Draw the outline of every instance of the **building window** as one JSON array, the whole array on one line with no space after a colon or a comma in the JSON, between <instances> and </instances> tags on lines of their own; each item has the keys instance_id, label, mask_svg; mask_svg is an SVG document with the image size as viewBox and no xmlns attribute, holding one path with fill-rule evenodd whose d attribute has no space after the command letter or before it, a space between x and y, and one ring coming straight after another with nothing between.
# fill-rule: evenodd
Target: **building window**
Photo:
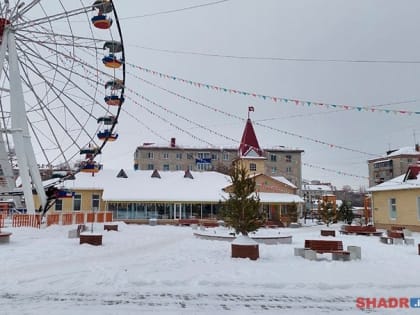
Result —
<instances>
[{"instance_id":1,"label":"building window","mask_svg":"<svg viewBox=\"0 0 420 315\"><path fill-rule=\"evenodd\" d=\"M210 163L197 163L196 166L197 166L197 170L204 171L206 171L211 170L212 166Z\"/></svg>"},{"instance_id":2,"label":"building window","mask_svg":"<svg viewBox=\"0 0 420 315\"><path fill-rule=\"evenodd\" d=\"M154 170L154 164L148 164L147 167L148 170Z\"/></svg>"},{"instance_id":3,"label":"building window","mask_svg":"<svg viewBox=\"0 0 420 315\"><path fill-rule=\"evenodd\" d=\"M164 164L163 167L163 171L169 171L169 164Z\"/></svg>"},{"instance_id":4,"label":"building window","mask_svg":"<svg viewBox=\"0 0 420 315\"><path fill-rule=\"evenodd\" d=\"M79 194L75 194L73 200L73 211L80 211L81 209L81 195Z\"/></svg>"},{"instance_id":5,"label":"building window","mask_svg":"<svg viewBox=\"0 0 420 315\"><path fill-rule=\"evenodd\" d=\"M63 201L62 199L58 199L57 197L55 204L55 211L62 211L63 209Z\"/></svg>"},{"instance_id":6,"label":"building window","mask_svg":"<svg viewBox=\"0 0 420 315\"><path fill-rule=\"evenodd\" d=\"M277 161L277 157L276 154L270 154L270 159L272 162L276 162Z\"/></svg>"},{"instance_id":7,"label":"building window","mask_svg":"<svg viewBox=\"0 0 420 315\"><path fill-rule=\"evenodd\" d=\"M292 168L290 167L286 167L286 173L292 173Z\"/></svg>"},{"instance_id":8,"label":"building window","mask_svg":"<svg viewBox=\"0 0 420 315\"><path fill-rule=\"evenodd\" d=\"M271 169L271 173L274 174L278 173L277 172L277 167L272 167Z\"/></svg>"},{"instance_id":9,"label":"building window","mask_svg":"<svg viewBox=\"0 0 420 315\"><path fill-rule=\"evenodd\" d=\"M182 170L182 166L178 164L178 165L175 166L175 169L179 171L180 170Z\"/></svg>"},{"instance_id":10,"label":"building window","mask_svg":"<svg viewBox=\"0 0 420 315\"><path fill-rule=\"evenodd\" d=\"M218 160L218 155L213 153L211 155L212 160Z\"/></svg>"},{"instance_id":11,"label":"building window","mask_svg":"<svg viewBox=\"0 0 420 315\"><path fill-rule=\"evenodd\" d=\"M193 153L187 153L187 159L194 159L194 157Z\"/></svg>"},{"instance_id":12,"label":"building window","mask_svg":"<svg viewBox=\"0 0 420 315\"><path fill-rule=\"evenodd\" d=\"M176 158L177 160L181 160L182 158L182 153L176 153Z\"/></svg>"},{"instance_id":13,"label":"building window","mask_svg":"<svg viewBox=\"0 0 420 315\"><path fill-rule=\"evenodd\" d=\"M249 170L252 171L256 171L256 164L254 163L250 163L249 166Z\"/></svg>"},{"instance_id":14,"label":"building window","mask_svg":"<svg viewBox=\"0 0 420 315\"><path fill-rule=\"evenodd\" d=\"M389 201L389 213L390 219L396 219L397 217L397 211L396 202L396 198L390 198Z\"/></svg>"},{"instance_id":15,"label":"building window","mask_svg":"<svg viewBox=\"0 0 420 315\"><path fill-rule=\"evenodd\" d=\"M100 200L100 195L98 194L92 194L92 210L99 210Z\"/></svg>"},{"instance_id":16,"label":"building window","mask_svg":"<svg viewBox=\"0 0 420 315\"><path fill-rule=\"evenodd\" d=\"M285 158L286 163L287 162L291 162L292 160L292 156L290 155L286 155Z\"/></svg>"},{"instance_id":17,"label":"building window","mask_svg":"<svg viewBox=\"0 0 420 315\"><path fill-rule=\"evenodd\" d=\"M163 153L163 159L169 159L169 153Z\"/></svg>"},{"instance_id":18,"label":"building window","mask_svg":"<svg viewBox=\"0 0 420 315\"><path fill-rule=\"evenodd\" d=\"M154 159L154 153L152 152L148 152L147 154L147 158L150 159Z\"/></svg>"},{"instance_id":19,"label":"building window","mask_svg":"<svg viewBox=\"0 0 420 315\"><path fill-rule=\"evenodd\" d=\"M199 152L197 155L198 158L201 159L209 159L210 157L210 153L208 152Z\"/></svg>"},{"instance_id":20,"label":"building window","mask_svg":"<svg viewBox=\"0 0 420 315\"><path fill-rule=\"evenodd\" d=\"M224 161L228 161L229 159L229 153L223 153L223 156L222 157Z\"/></svg>"}]
</instances>

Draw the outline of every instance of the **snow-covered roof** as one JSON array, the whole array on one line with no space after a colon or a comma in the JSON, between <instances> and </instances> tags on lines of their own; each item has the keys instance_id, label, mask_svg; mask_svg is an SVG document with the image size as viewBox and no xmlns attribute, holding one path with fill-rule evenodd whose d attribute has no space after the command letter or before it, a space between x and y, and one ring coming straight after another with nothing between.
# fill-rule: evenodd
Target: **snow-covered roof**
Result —
<instances>
[{"instance_id":1,"label":"snow-covered roof","mask_svg":"<svg viewBox=\"0 0 420 315\"><path fill-rule=\"evenodd\" d=\"M79 189L88 190L103 190L103 200L108 201L131 201L142 202L159 201L166 202L170 201L189 202L218 202L224 198L228 198L228 194L222 190L231 184L229 176L216 172L190 172L193 178L184 177L185 171L163 171L159 172L160 178L151 178L153 171L137 170L125 170L127 178L116 176L121 171L104 169L93 176L89 173L77 173L74 180L68 180L64 182L64 187L73 190ZM261 202L303 202L299 196L291 194L267 193L260 193L260 198Z\"/></svg>"},{"instance_id":2,"label":"snow-covered roof","mask_svg":"<svg viewBox=\"0 0 420 315\"><path fill-rule=\"evenodd\" d=\"M185 171L163 171L159 172L160 178L151 178L153 171L143 171L125 170L127 178L122 177L118 178L117 175L119 171L105 169L93 176L89 173L78 173L75 180L65 181L66 188L75 189L103 189L103 200L108 201L191 201L189 202L199 201L218 202L224 196L228 196L221 190L230 183L229 177L223 174L215 172L190 172L194 179L184 177Z\"/></svg>"},{"instance_id":3,"label":"snow-covered roof","mask_svg":"<svg viewBox=\"0 0 420 315\"><path fill-rule=\"evenodd\" d=\"M380 184L372 187L367 190L371 192L380 191L396 190L415 189L420 189L420 178L403 181L406 175L407 174L404 174L387 181Z\"/></svg>"},{"instance_id":4,"label":"snow-covered roof","mask_svg":"<svg viewBox=\"0 0 420 315\"><path fill-rule=\"evenodd\" d=\"M303 190L310 191L316 191L329 192L333 190L332 186L328 185L306 184L304 184L302 188Z\"/></svg>"},{"instance_id":5,"label":"snow-covered roof","mask_svg":"<svg viewBox=\"0 0 420 315\"><path fill-rule=\"evenodd\" d=\"M413 146L408 146L410 147L403 147L395 151L390 153L391 154L385 155L388 157L402 155L408 155L406 154L413 155L420 155L420 152L415 150L417 149Z\"/></svg>"},{"instance_id":6,"label":"snow-covered roof","mask_svg":"<svg viewBox=\"0 0 420 315\"><path fill-rule=\"evenodd\" d=\"M296 186L284 177L282 176L273 176L272 178L289 186L294 187L292 188L297 188Z\"/></svg>"},{"instance_id":7,"label":"snow-covered roof","mask_svg":"<svg viewBox=\"0 0 420 315\"><path fill-rule=\"evenodd\" d=\"M259 192L258 194L261 202L268 203L273 202L290 203L294 202L297 203L301 203L305 201L300 197L300 196L292 194L282 193L271 193Z\"/></svg>"}]
</instances>

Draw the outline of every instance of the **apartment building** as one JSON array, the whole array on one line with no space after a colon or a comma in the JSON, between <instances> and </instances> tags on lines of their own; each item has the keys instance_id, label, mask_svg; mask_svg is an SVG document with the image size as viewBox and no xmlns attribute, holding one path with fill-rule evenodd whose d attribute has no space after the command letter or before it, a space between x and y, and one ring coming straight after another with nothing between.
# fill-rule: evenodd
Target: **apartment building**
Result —
<instances>
[{"instance_id":1,"label":"apartment building","mask_svg":"<svg viewBox=\"0 0 420 315\"><path fill-rule=\"evenodd\" d=\"M172 139L170 145L166 146L157 146L150 144L144 144L136 148L134 156L134 169L139 170L150 170L157 169L160 171L171 171L184 170L188 169L192 171L216 171L226 173L234 161L239 157L237 148L211 148L183 147L175 145L175 139ZM303 150L280 148L269 148L263 149L263 155L266 159L264 162L264 174L270 176L283 176L291 182L297 187L301 188L301 155Z\"/></svg>"},{"instance_id":2,"label":"apartment building","mask_svg":"<svg viewBox=\"0 0 420 315\"><path fill-rule=\"evenodd\" d=\"M418 160L420 160L420 149L418 143L414 146L410 147L405 147L395 150L386 151L386 155L381 157L368 160L369 182L369 187L377 185L406 173L409 165L417 163Z\"/></svg>"}]
</instances>

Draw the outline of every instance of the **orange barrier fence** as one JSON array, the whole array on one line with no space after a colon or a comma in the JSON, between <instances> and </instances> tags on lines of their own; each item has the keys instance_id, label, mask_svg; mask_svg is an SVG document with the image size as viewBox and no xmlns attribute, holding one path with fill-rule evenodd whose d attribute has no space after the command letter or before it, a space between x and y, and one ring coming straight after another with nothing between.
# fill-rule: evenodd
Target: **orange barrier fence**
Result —
<instances>
[{"instance_id":1,"label":"orange barrier fence","mask_svg":"<svg viewBox=\"0 0 420 315\"><path fill-rule=\"evenodd\" d=\"M4 215L1 215L0 213L0 228L4 228Z\"/></svg>"},{"instance_id":2,"label":"orange barrier fence","mask_svg":"<svg viewBox=\"0 0 420 315\"><path fill-rule=\"evenodd\" d=\"M85 217L84 213L76 213L75 216L76 224L84 224L85 222Z\"/></svg>"},{"instance_id":3,"label":"orange barrier fence","mask_svg":"<svg viewBox=\"0 0 420 315\"><path fill-rule=\"evenodd\" d=\"M94 213L89 213L87 214L87 218L86 222L89 223L93 223L95 221L95 217Z\"/></svg>"},{"instance_id":4,"label":"orange barrier fence","mask_svg":"<svg viewBox=\"0 0 420 315\"><path fill-rule=\"evenodd\" d=\"M65 213L67 214L62 214L62 225L71 225L73 222L73 214L71 213Z\"/></svg>"},{"instance_id":5,"label":"orange barrier fence","mask_svg":"<svg viewBox=\"0 0 420 315\"><path fill-rule=\"evenodd\" d=\"M103 223L105 218L105 216L103 212L99 213L97 213L96 218L96 222L101 223Z\"/></svg>"},{"instance_id":6,"label":"orange barrier fence","mask_svg":"<svg viewBox=\"0 0 420 315\"><path fill-rule=\"evenodd\" d=\"M56 213L50 214L46 216L46 220L47 226L58 224L66 225L91 223L98 222L96 223L113 222L113 216L112 212L85 213L81 212L79 213L66 213L62 214ZM40 215L22 214L15 214L12 218L12 227L33 227L40 228ZM5 216L0 214L0 228L4 226L4 220ZM75 221L73 223L73 216Z\"/></svg>"},{"instance_id":7,"label":"orange barrier fence","mask_svg":"<svg viewBox=\"0 0 420 315\"><path fill-rule=\"evenodd\" d=\"M47 215L47 226L49 226L55 224L59 224L60 215L58 214L51 214Z\"/></svg>"},{"instance_id":8,"label":"orange barrier fence","mask_svg":"<svg viewBox=\"0 0 420 315\"><path fill-rule=\"evenodd\" d=\"M113 213L111 212L105 212L105 221L108 222L112 222L113 220Z\"/></svg>"},{"instance_id":9,"label":"orange barrier fence","mask_svg":"<svg viewBox=\"0 0 420 315\"><path fill-rule=\"evenodd\" d=\"M40 215L22 214L16 214L12 216L12 226L15 227L29 227L40 228Z\"/></svg>"}]
</instances>

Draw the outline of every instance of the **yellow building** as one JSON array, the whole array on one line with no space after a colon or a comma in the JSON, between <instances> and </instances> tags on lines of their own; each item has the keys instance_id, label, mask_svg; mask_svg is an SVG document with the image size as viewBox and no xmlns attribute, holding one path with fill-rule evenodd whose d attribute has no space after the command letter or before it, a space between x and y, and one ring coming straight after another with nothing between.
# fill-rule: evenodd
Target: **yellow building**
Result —
<instances>
[{"instance_id":1,"label":"yellow building","mask_svg":"<svg viewBox=\"0 0 420 315\"><path fill-rule=\"evenodd\" d=\"M378 228L383 228L388 229L392 226L402 226L413 231L420 231L420 178L417 178L420 172L420 164L410 165L406 173L369 189L371 196L371 201L372 213L374 225Z\"/></svg>"},{"instance_id":2,"label":"yellow building","mask_svg":"<svg viewBox=\"0 0 420 315\"><path fill-rule=\"evenodd\" d=\"M74 180L65 181L65 188L74 192L74 198L64 199L57 209L57 204L51 209L51 213L72 212L92 212L93 207L97 207L98 211L111 211L115 220L137 220L153 218L164 219L207 218L216 218L222 199L229 197L225 190L230 184L230 178L226 175L214 172L169 171L165 172L149 171L119 171L105 169L94 176L84 173L77 174ZM293 203L300 203L304 200L294 193L297 188L283 177L273 178L262 174L256 175L257 188L263 209L267 210L275 208L281 211L283 206Z\"/></svg>"}]
</instances>

